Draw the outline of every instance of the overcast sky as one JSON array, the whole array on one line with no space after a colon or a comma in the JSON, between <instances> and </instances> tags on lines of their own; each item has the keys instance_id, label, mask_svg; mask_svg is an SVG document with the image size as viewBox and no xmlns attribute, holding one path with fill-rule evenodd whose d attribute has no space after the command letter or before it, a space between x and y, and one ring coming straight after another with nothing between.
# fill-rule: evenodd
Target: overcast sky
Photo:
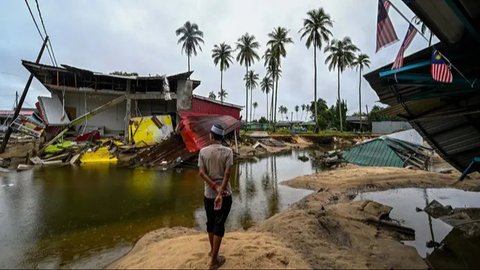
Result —
<instances>
[{"instance_id":1,"label":"overcast sky","mask_svg":"<svg viewBox=\"0 0 480 270\"><path fill-rule=\"evenodd\" d=\"M283 62L283 71L279 86L278 105L287 106L290 114L295 105L306 104L313 100L313 51L306 48L298 33L307 11L322 7L330 14L333 21L333 37L340 39L348 35L362 51L370 56L372 70L393 61L401 42L386 48L375 54L375 43L377 0L293 0L247 0L133 1L39 0L41 10L59 64L66 64L105 73L117 70L137 72L141 75L156 74L172 74L187 71L187 58L182 54L174 31L188 20L197 23L204 34L203 52L192 59L193 78L202 82L195 92L206 97L210 91L219 92L220 70L212 63L211 52L214 45L225 41L233 47L238 38L246 32L255 35L261 46L259 55L263 54L268 34L274 27L281 26L290 30L289 34L296 43L287 45L287 55ZM21 64L21 59L34 61L42 43L23 0L1 0L0 12L0 109L12 108L16 91L22 92L29 74ZM235 62L225 73L223 85L228 93L227 101L241 105L245 104L245 91L243 79L245 68ZM325 57L323 52L318 54L318 95L327 101L329 106L335 102L337 93L336 73L329 71L324 63ZM352 69L342 74L341 95L348 101L349 114L358 111L358 74ZM38 95L49 95L48 91L35 79L24 106L33 107ZM399 37L402 41L408 26L394 10L389 12ZM373 107L379 98L363 79L363 104ZM257 118L265 114L265 95L257 88L253 95L259 106L256 113ZM405 54L408 55L427 46L425 40L417 36ZM392 0L410 19L414 14L399 0ZM266 73L261 60L252 67L262 79ZM43 54L42 63L51 64L48 54ZM36 17L35 1L28 0Z\"/></svg>"}]
</instances>

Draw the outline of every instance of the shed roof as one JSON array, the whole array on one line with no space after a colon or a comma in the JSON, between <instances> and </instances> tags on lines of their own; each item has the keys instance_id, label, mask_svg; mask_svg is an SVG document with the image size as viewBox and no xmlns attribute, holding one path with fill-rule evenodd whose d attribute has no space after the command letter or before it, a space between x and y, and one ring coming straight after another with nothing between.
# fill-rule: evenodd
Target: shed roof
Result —
<instances>
[{"instance_id":1,"label":"shed roof","mask_svg":"<svg viewBox=\"0 0 480 270\"><path fill-rule=\"evenodd\" d=\"M399 167L404 167L410 165L423 169L424 169L428 158L427 152L428 148L415 144L401 140L385 136L384 136L356 145L342 153L343 158L347 161L351 163L363 166Z\"/></svg>"},{"instance_id":2,"label":"shed roof","mask_svg":"<svg viewBox=\"0 0 480 270\"><path fill-rule=\"evenodd\" d=\"M343 158L349 162L357 165L366 166L398 167L403 167L403 162L400 158L383 140L379 139L375 139L368 142L355 146L348 150L343 153Z\"/></svg>"},{"instance_id":3,"label":"shed roof","mask_svg":"<svg viewBox=\"0 0 480 270\"><path fill-rule=\"evenodd\" d=\"M202 100L213 103L220 105L234 108L239 110L243 109L244 106L233 104L234 103L223 102L213 99L205 97L198 95L193 95L193 99L194 98Z\"/></svg>"}]
</instances>

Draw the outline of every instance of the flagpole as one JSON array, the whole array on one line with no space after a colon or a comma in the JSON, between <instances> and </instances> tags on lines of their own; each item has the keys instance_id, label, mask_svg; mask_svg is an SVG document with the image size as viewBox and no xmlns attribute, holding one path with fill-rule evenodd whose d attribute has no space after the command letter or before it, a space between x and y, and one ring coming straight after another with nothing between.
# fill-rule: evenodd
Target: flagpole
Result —
<instances>
[{"instance_id":1,"label":"flagpole","mask_svg":"<svg viewBox=\"0 0 480 270\"><path fill-rule=\"evenodd\" d=\"M476 81L476 78L473 82L473 83L468 80L465 75L461 72L460 71L456 66L452 64L448 58L444 56L441 52L436 49L435 49L441 56L442 57L447 61L449 65L453 67L455 71L456 71L466 80L469 85L470 83L471 88L473 88Z\"/></svg>"},{"instance_id":2,"label":"flagpole","mask_svg":"<svg viewBox=\"0 0 480 270\"><path fill-rule=\"evenodd\" d=\"M391 1L387 0L385 0L389 2L392 7L396 10L398 14L400 14L402 18L409 23L412 27L414 27L417 32L428 42L429 40L423 33L416 28L415 24L414 24L399 10Z\"/></svg>"},{"instance_id":3,"label":"flagpole","mask_svg":"<svg viewBox=\"0 0 480 270\"><path fill-rule=\"evenodd\" d=\"M388 1L392 7L396 10L398 14L400 14L402 18L406 21L413 27L414 27L417 32L428 42L429 42L429 40L422 32L417 29L415 25L390 1L388 0L384 0L387 1ZM472 83L468 80L464 74L454 65L451 62L446 56L442 54L439 50L435 49L449 64L449 65L453 67L455 71L457 71L470 85L473 88L476 81L476 80Z\"/></svg>"}]
</instances>

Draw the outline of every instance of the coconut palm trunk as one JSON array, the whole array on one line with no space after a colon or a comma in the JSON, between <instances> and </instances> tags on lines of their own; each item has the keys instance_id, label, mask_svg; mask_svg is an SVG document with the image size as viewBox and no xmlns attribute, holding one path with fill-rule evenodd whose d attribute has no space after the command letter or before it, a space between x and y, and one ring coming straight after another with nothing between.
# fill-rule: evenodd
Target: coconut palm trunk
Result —
<instances>
[{"instance_id":1,"label":"coconut palm trunk","mask_svg":"<svg viewBox=\"0 0 480 270\"><path fill-rule=\"evenodd\" d=\"M314 53L314 102L315 120L315 133L318 133L319 131L318 115L317 96L317 71L316 54L316 50L317 48L315 40L314 43L313 49Z\"/></svg>"},{"instance_id":2,"label":"coconut palm trunk","mask_svg":"<svg viewBox=\"0 0 480 270\"><path fill-rule=\"evenodd\" d=\"M190 55L187 56L188 62L188 72L190 72Z\"/></svg>"},{"instance_id":3,"label":"coconut palm trunk","mask_svg":"<svg viewBox=\"0 0 480 270\"><path fill-rule=\"evenodd\" d=\"M220 92L223 93L223 71L221 68L221 75L220 88ZM221 103L223 103L223 95L219 96L221 97Z\"/></svg>"},{"instance_id":4,"label":"coconut palm trunk","mask_svg":"<svg viewBox=\"0 0 480 270\"><path fill-rule=\"evenodd\" d=\"M271 111L270 121L273 123L274 117L273 115L275 110L277 109L274 108L274 104L275 88L275 78L271 78L274 80L272 91L271 102L270 112Z\"/></svg>"},{"instance_id":5,"label":"coconut palm trunk","mask_svg":"<svg viewBox=\"0 0 480 270\"><path fill-rule=\"evenodd\" d=\"M340 131L343 131L342 114L341 109L341 105L340 88L340 68L338 68L337 71L337 77L338 95L338 101L337 103L339 115L340 129Z\"/></svg>"},{"instance_id":6,"label":"coconut palm trunk","mask_svg":"<svg viewBox=\"0 0 480 270\"><path fill-rule=\"evenodd\" d=\"M268 120L268 105L269 101L268 96L268 92L266 92L266 117Z\"/></svg>"},{"instance_id":7,"label":"coconut palm trunk","mask_svg":"<svg viewBox=\"0 0 480 270\"><path fill-rule=\"evenodd\" d=\"M362 132L362 113L361 96L361 78L362 70L360 67L359 74L359 107L360 123L360 132Z\"/></svg>"},{"instance_id":8,"label":"coconut palm trunk","mask_svg":"<svg viewBox=\"0 0 480 270\"><path fill-rule=\"evenodd\" d=\"M277 106L278 92L279 76L276 76L276 84L275 97L274 118L274 122L276 125L276 114ZM275 131L275 126L274 129Z\"/></svg>"},{"instance_id":9,"label":"coconut palm trunk","mask_svg":"<svg viewBox=\"0 0 480 270\"><path fill-rule=\"evenodd\" d=\"M252 113L253 109L253 89L251 86L250 91L250 120L253 121Z\"/></svg>"},{"instance_id":10,"label":"coconut palm trunk","mask_svg":"<svg viewBox=\"0 0 480 270\"><path fill-rule=\"evenodd\" d=\"M249 115L248 112L249 114L248 101L248 90L247 83L245 83L246 95L246 104L245 109L246 107L245 120L247 124L248 122ZM246 74L245 76L249 75L248 74L248 65L246 65Z\"/></svg>"}]
</instances>

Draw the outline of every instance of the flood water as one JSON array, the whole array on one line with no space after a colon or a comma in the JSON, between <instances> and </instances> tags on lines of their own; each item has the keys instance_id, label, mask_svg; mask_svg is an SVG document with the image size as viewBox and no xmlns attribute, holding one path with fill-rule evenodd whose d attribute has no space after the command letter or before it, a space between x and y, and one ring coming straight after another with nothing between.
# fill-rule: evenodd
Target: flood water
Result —
<instances>
[{"instance_id":1,"label":"flood water","mask_svg":"<svg viewBox=\"0 0 480 270\"><path fill-rule=\"evenodd\" d=\"M411 241L403 241L404 243L415 247L420 255L425 258L436 268L443 268L447 269L458 268L477 268L480 264L480 259L476 253L480 251L480 237L466 237L463 233L459 233L458 230L439 219L432 218L422 211L417 213L416 208L424 209L431 201L436 200L445 206L450 205L454 208L480 208L480 192L471 192L450 188L432 189L405 188L375 192L369 192L358 194L355 200L362 200L369 199L393 207L389 218L399 221L401 225L415 229L415 240ZM441 249L427 248L426 243L431 240L444 244L444 248ZM461 258L455 258L459 253ZM437 255L442 253L442 257ZM445 264L445 262L450 262L450 264ZM442 259L441 264L439 259Z\"/></svg>"},{"instance_id":2,"label":"flood water","mask_svg":"<svg viewBox=\"0 0 480 270\"><path fill-rule=\"evenodd\" d=\"M35 168L26 172L0 174L0 268L56 268L60 267L89 268L103 267L127 252L140 237L148 232L162 227L183 226L204 230L206 219L203 207L203 181L198 177L196 168L185 168L166 171L158 171L139 168L131 169L105 165L97 166ZM293 203L308 195L311 191L287 187L278 183L298 176L312 173L317 170L310 161L302 162L296 157L306 154L307 150L295 150L289 154L265 158L236 164L233 169L231 183L233 191L233 205L227 224L227 230L246 229L284 209Z\"/></svg>"}]
</instances>

